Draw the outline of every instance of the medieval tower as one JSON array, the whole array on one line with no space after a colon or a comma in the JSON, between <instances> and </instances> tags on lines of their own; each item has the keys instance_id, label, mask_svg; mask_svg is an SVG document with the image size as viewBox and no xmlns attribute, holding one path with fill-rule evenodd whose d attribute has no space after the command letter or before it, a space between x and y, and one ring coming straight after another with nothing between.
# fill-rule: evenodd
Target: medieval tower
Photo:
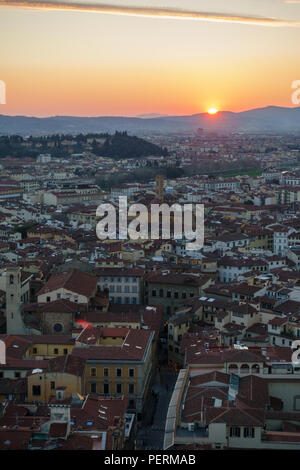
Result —
<instances>
[{"instance_id":1,"label":"medieval tower","mask_svg":"<svg viewBox=\"0 0 300 470\"><path fill-rule=\"evenodd\" d=\"M158 174L157 176L156 174L156 198L161 202L163 202L164 196L164 177L162 174Z\"/></svg>"},{"instance_id":2,"label":"medieval tower","mask_svg":"<svg viewBox=\"0 0 300 470\"><path fill-rule=\"evenodd\" d=\"M6 328L7 334L26 334L26 329L22 317L21 282L21 268L15 267L11 267L6 269L5 273L6 275Z\"/></svg>"}]
</instances>

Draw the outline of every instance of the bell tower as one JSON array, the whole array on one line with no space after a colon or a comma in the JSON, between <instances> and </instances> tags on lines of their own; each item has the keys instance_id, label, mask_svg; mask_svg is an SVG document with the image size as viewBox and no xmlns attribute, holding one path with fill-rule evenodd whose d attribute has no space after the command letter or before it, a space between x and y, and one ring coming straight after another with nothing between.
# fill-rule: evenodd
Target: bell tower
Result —
<instances>
[{"instance_id":1,"label":"bell tower","mask_svg":"<svg viewBox=\"0 0 300 470\"><path fill-rule=\"evenodd\" d=\"M6 269L5 274L6 272L6 330L7 334L26 334L25 326L22 317L22 313L21 288L21 268L17 267L11 267Z\"/></svg>"}]
</instances>

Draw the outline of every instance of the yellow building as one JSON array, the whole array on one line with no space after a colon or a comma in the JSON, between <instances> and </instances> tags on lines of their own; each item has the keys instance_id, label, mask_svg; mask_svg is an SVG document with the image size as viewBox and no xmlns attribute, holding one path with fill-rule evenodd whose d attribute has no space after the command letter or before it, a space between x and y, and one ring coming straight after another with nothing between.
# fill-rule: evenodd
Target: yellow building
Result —
<instances>
[{"instance_id":1,"label":"yellow building","mask_svg":"<svg viewBox=\"0 0 300 470\"><path fill-rule=\"evenodd\" d=\"M27 391L28 401L48 402L52 399L63 401L69 398L74 394L78 394L83 395L84 391L84 380L85 360L74 356L69 355L58 357L49 361L47 369L41 369L37 368L32 370L27 379Z\"/></svg>"},{"instance_id":2,"label":"yellow building","mask_svg":"<svg viewBox=\"0 0 300 470\"><path fill-rule=\"evenodd\" d=\"M85 376L85 393L97 393L107 395L119 396L123 395L127 397L129 401L129 409L140 413L143 409L144 401L146 397L152 374L152 344L154 332L148 329L110 328L85 328L78 338L76 343L77 347L74 349L72 354L86 359Z\"/></svg>"},{"instance_id":3,"label":"yellow building","mask_svg":"<svg viewBox=\"0 0 300 470\"><path fill-rule=\"evenodd\" d=\"M60 356L65 356L71 354L73 349L75 346L75 340L69 336L59 335L35 335L30 337L32 340L32 344L27 350L25 356L27 358L34 358L38 360L54 358Z\"/></svg>"}]
</instances>

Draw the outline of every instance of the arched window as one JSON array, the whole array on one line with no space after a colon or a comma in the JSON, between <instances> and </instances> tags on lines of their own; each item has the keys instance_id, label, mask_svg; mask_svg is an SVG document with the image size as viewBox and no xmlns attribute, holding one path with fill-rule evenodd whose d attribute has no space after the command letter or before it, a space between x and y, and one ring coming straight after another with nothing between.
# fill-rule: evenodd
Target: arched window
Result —
<instances>
[{"instance_id":1,"label":"arched window","mask_svg":"<svg viewBox=\"0 0 300 470\"><path fill-rule=\"evenodd\" d=\"M249 371L250 369L248 364L242 364L240 368L240 372L241 374L245 374L248 373L249 375Z\"/></svg>"},{"instance_id":2,"label":"arched window","mask_svg":"<svg viewBox=\"0 0 300 470\"><path fill-rule=\"evenodd\" d=\"M9 276L9 281L10 285L14 284L14 276L12 275Z\"/></svg>"},{"instance_id":3,"label":"arched window","mask_svg":"<svg viewBox=\"0 0 300 470\"><path fill-rule=\"evenodd\" d=\"M254 364L252 367L252 373L254 374L258 374L260 372L260 368L258 364Z\"/></svg>"},{"instance_id":4,"label":"arched window","mask_svg":"<svg viewBox=\"0 0 300 470\"><path fill-rule=\"evenodd\" d=\"M237 374L238 370L238 368L236 364L230 364L228 368L228 370L230 373L234 373Z\"/></svg>"}]
</instances>

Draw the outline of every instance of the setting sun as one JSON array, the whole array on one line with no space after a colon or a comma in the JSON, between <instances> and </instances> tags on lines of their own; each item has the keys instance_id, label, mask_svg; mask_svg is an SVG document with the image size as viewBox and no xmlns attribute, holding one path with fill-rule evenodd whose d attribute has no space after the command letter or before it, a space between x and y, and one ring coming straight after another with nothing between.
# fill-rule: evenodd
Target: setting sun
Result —
<instances>
[{"instance_id":1,"label":"setting sun","mask_svg":"<svg viewBox=\"0 0 300 470\"><path fill-rule=\"evenodd\" d=\"M216 108L211 108L207 110L208 114L213 115L219 112L218 111Z\"/></svg>"}]
</instances>

